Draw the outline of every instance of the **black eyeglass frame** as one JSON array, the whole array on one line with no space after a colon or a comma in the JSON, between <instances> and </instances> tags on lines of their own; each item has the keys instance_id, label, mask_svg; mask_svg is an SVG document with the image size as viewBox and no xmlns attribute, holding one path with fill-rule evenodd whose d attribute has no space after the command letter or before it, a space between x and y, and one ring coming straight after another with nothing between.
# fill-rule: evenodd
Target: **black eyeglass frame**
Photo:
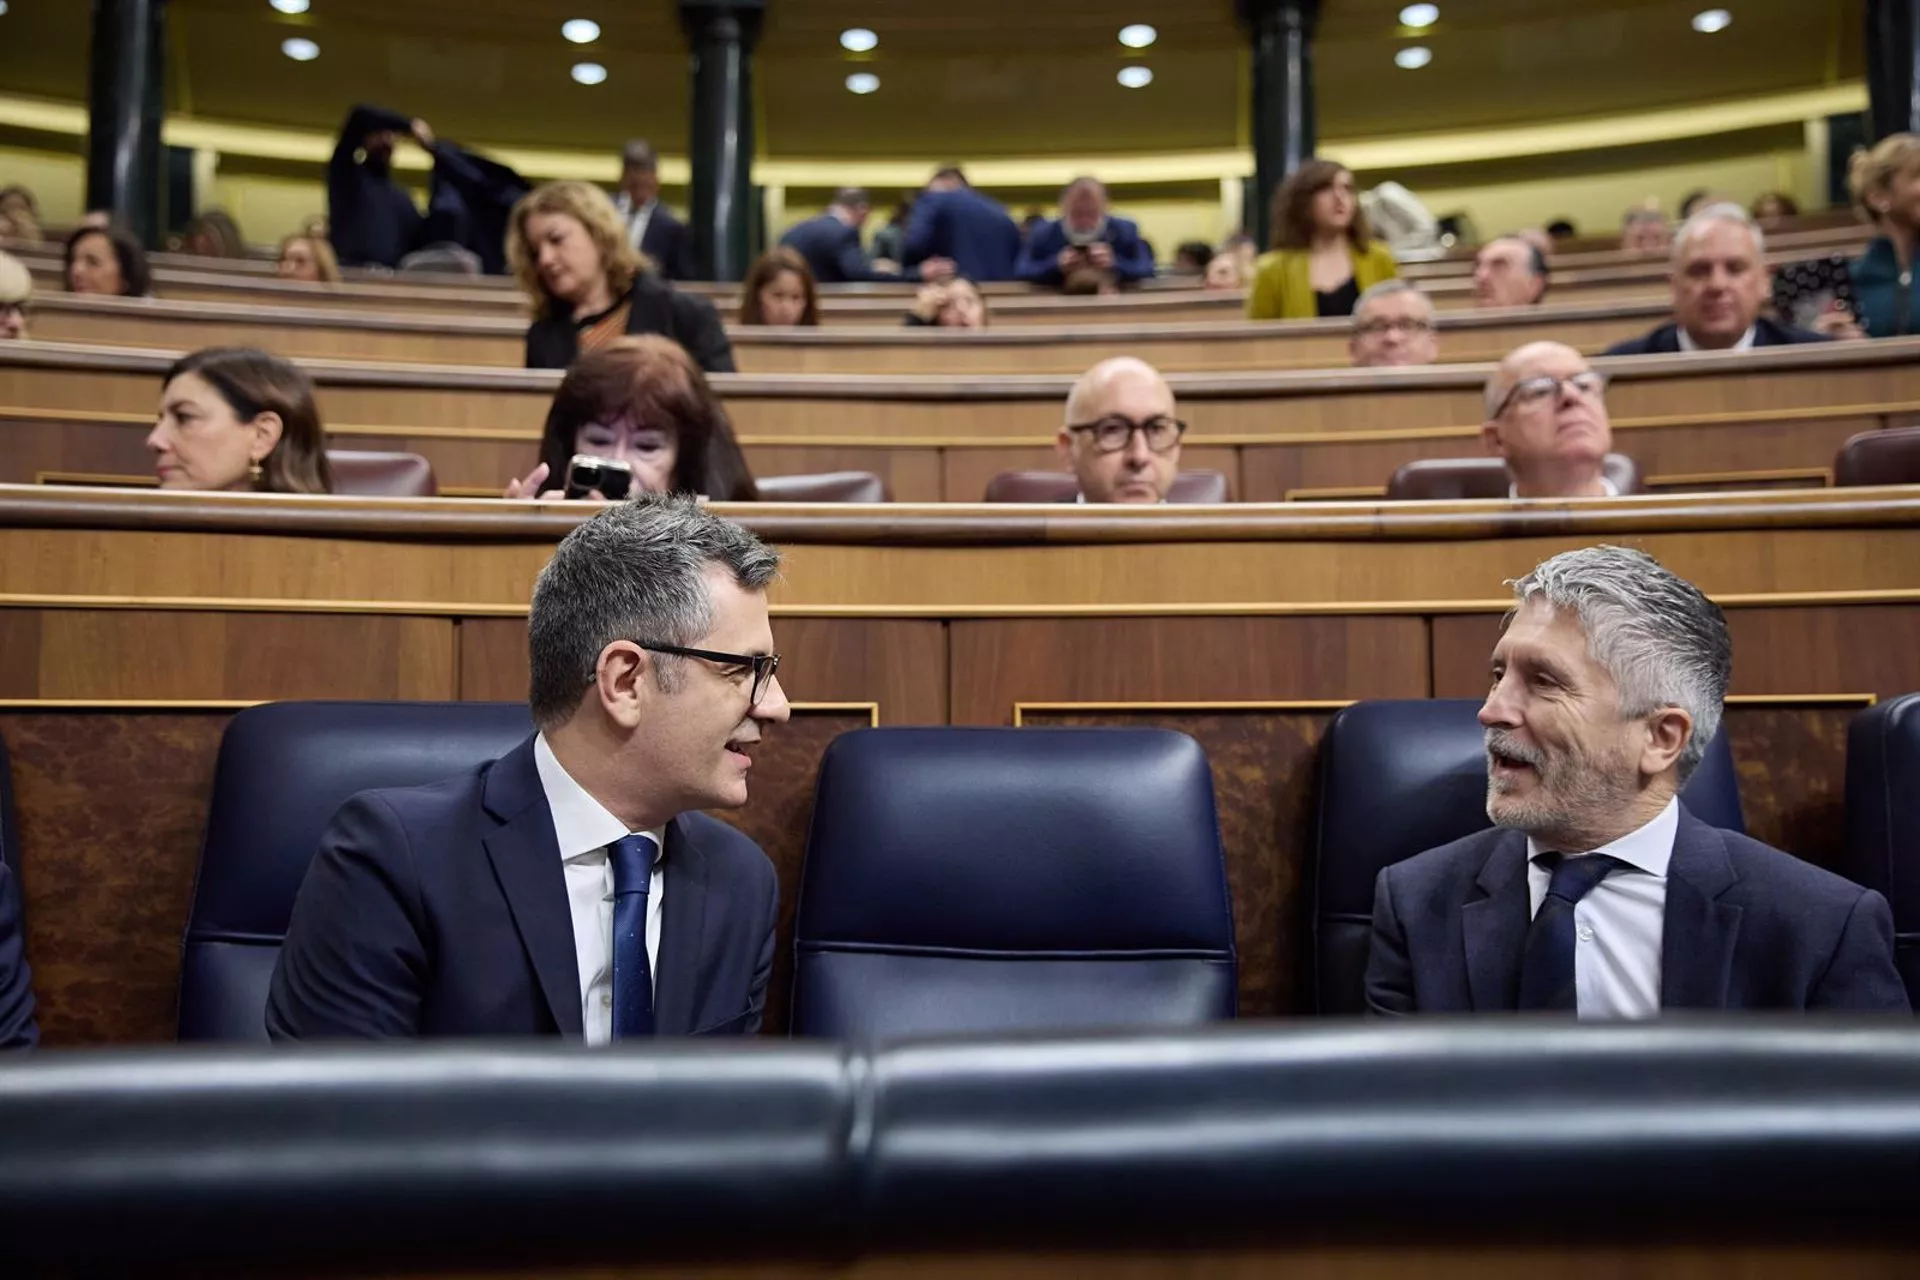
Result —
<instances>
[{"instance_id":1,"label":"black eyeglass frame","mask_svg":"<svg viewBox=\"0 0 1920 1280\"><path fill-rule=\"evenodd\" d=\"M1088 433L1088 438L1098 452L1107 453L1120 452L1127 447L1135 433L1141 434L1151 452L1164 455L1178 445L1188 429L1188 424L1182 420L1166 416L1156 416L1144 422L1136 422L1121 415L1114 414L1092 422L1067 425L1066 429L1073 433ZM1110 447L1102 445L1098 434L1100 427L1125 423L1128 428L1126 434ZM1153 444L1149 429L1161 424L1170 424L1175 430L1174 438L1158 448Z\"/></svg>"},{"instance_id":2,"label":"black eyeglass frame","mask_svg":"<svg viewBox=\"0 0 1920 1280\"><path fill-rule=\"evenodd\" d=\"M780 665L781 654L740 654L656 643L637 639L635 644L646 651L701 659L725 666L750 667L753 673L748 710L756 708L763 699ZM588 677L589 685L597 679L597 673Z\"/></svg>"},{"instance_id":3,"label":"black eyeglass frame","mask_svg":"<svg viewBox=\"0 0 1920 1280\"><path fill-rule=\"evenodd\" d=\"M1519 380L1509 390L1496 409L1489 416L1490 420L1497 419L1503 415L1523 389L1529 385L1552 384L1552 389L1539 399L1557 399L1564 388L1574 384L1576 379L1593 379L1594 388L1589 394L1596 399L1603 399L1610 380L1606 373L1596 370L1586 370L1563 378L1550 375L1539 375Z\"/></svg>"}]
</instances>

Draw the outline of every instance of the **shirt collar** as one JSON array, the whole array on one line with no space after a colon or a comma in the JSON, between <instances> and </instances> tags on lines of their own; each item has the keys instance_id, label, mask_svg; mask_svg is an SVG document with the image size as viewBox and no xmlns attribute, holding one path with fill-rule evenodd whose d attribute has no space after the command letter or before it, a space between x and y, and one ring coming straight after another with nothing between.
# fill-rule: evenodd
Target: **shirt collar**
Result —
<instances>
[{"instance_id":1,"label":"shirt collar","mask_svg":"<svg viewBox=\"0 0 1920 1280\"><path fill-rule=\"evenodd\" d=\"M550 808L561 858L565 862L601 852L613 842L629 834L627 827L581 786L562 766L542 733L536 736L534 751L536 768ZM657 861L664 848L664 827L644 832L655 842Z\"/></svg>"},{"instance_id":2,"label":"shirt collar","mask_svg":"<svg viewBox=\"0 0 1920 1280\"><path fill-rule=\"evenodd\" d=\"M1679 801L1675 795L1657 816L1641 827L1591 852L1610 855L1648 874L1666 877L1679 824ZM1529 835L1527 843L1529 862L1548 851Z\"/></svg>"},{"instance_id":3,"label":"shirt collar","mask_svg":"<svg viewBox=\"0 0 1920 1280\"><path fill-rule=\"evenodd\" d=\"M1603 474L1600 478L1604 491L1604 496L1615 497L1621 496L1618 487L1611 478ZM1517 484L1510 482L1508 494L1509 500L1518 500Z\"/></svg>"},{"instance_id":4,"label":"shirt collar","mask_svg":"<svg viewBox=\"0 0 1920 1280\"><path fill-rule=\"evenodd\" d=\"M1704 350L1692 338L1684 326L1676 326L1680 352L1698 352ZM1737 351L1745 351L1753 348L1756 338L1757 325L1749 327L1743 336L1729 349Z\"/></svg>"}]
</instances>

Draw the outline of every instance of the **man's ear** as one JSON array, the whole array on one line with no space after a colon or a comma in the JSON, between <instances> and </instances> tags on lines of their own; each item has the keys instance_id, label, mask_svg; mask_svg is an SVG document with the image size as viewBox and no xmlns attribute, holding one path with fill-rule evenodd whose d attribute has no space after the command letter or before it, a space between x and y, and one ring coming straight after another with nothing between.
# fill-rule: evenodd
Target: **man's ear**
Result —
<instances>
[{"instance_id":1,"label":"man's ear","mask_svg":"<svg viewBox=\"0 0 1920 1280\"><path fill-rule=\"evenodd\" d=\"M1642 775L1650 777L1664 773L1676 763L1691 738L1694 726L1690 713L1680 707L1663 707L1647 718L1647 740L1642 749L1639 764Z\"/></svg>"},{"instance_id":2,"label":"man's ear","mask_svg":"<svg viewBox=\"0 0 1920 1280\"><path fill-rule=\"evenodd\" d=\"M1057 433L1055 444L1057 456L1068 470L1074 470L1073 441L1071 433L1063 425Z\"/></svg>"},{"instance_id":3,"label":"man's ear","mask_svg":"<svg viewBox=\"0 0 1920 1280\"><path fill-rule=\"evenodd\" d=\"M632 641L617 640L606 646L598 657L595 673L595 688L603 713L620 726L630 729L638 726L657 691L654 675L654 656Z\"/></svg>"},{"instance_id":4,"label":"man's ear","mask_svg":"<svg viewBox=\"0 0 1920 1280\"><path fill-rule=\"evenodd\" d=\"M1499 433L1498 422L1491 420L1482 423L1481 437L1484 448L1488 454L1505 459L1507 455L1504 445Z\"/></svg>"}]
</instances>

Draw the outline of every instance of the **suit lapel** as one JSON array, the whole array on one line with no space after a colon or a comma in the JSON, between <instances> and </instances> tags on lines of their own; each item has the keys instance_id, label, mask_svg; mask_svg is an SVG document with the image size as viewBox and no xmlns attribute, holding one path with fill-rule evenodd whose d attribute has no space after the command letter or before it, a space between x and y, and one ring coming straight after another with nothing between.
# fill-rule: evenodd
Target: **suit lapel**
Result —
<instances>
[{"instance_id":1,"label":"suit lapel","mask_svg":"<svg viewBox=\"0 0 1920 1280\"><path fill-rule=\"evenodd\" d=\"M1511 1011L1516 1008L1519 971L1531 914L1526 872L1526 837L1510 830L1497 840L1478 876L1477 887L1484 896L1463 905L1462 918L1466 967L1472 1009L1477 1012Z\"/></svg>"},{"instance_id":2,"label":"suit lapel","mask_svg":"<svg viewBox=\"0 0 1920 1280\"><path fill-rule=\"evenodd\" d=\"M1669 870L1662 940L1662 1009L1724 1009L1727 1005L1733 956L1741 923L1742 907L1718 900L1738 879L1719 833L1682 808Z\"/></svg>"},{"instance_id":3,"label":"suit lapel","mask_svg":"<svg viewBox=\"0 0 1920 1280\"><path fill-rule=\"evenodd\" d=\"M490 769L483 794L485 806L502 824L484 837L484 846L536 974L549 1011L562 1034L577 1039L584 1036L578 965L565 880L551 814L534 762L533 739L529 738Z\"/></svg>"},{"instance_id":4,"label":"suit lapel","mask_svg":"<svg viewBox=\"0 0 1920 1280\"><path fill-rule=\"evenodd\" d=\"M683 817L677 817L667 826L663 868L665 897L655 979L655 1032L664 1035L685 1035L697 1030L698 979L711 892L708 859Z\"/></svg>"}]
</instances>

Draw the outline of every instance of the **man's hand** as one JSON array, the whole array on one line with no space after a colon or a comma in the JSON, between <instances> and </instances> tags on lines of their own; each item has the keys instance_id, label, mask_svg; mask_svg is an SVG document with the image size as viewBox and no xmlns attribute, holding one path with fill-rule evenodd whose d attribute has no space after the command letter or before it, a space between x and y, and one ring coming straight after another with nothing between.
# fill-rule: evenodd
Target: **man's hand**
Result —
<instances>
[{"instance_id":1,"label":"man's hand","mask_svg":"<svg viewBox=\"0 0 1920 1280\"><path fill-rule=\"evenodd\" d=\"M922 261L920 267L922 279L931 283L941 283L951 279L957 272L957 265L952 259L936 256L930 256Z\"/></svg>"},{"instance_id":2,"label":"man's hand","mask_svg":"<svg viewBox=\"0 0 1920 1280\"><path fill-rule=\"evenodd\" d=\"M1842 303L1835 301L1830 308L1814 319L1812 326L1813 330L1836 339L1859 339L1867 336L1850 311Z\"/></svg>"},{"instance_id":3,"label":"man's hand","mask_svg":"<svg viewBox=\"0 0 1920 1280\"><path fill-rule=\"evenodd\" d=\"M1114 262L1112 247L1104 241L1091 244L1086 251L1092 266L1099 269L1104 270L1111 268Z\"/></svg>"},{"instance_id":4,"label":"man's hand","mask_svg":"<svg viewBox=\"0 0 1920 1280\"><path fill-rule=\"evenodd\" d=\"M414 119L411 123L410 130L413 137L422 148L432 148L435 138L430 126L422 119Z\"/></svg>"},{"instance_id":5,"label":"man's hand","mask_svg":"<svg viewBox=\"0 0 1920 1280\"><path fill-rule=\"evenodd\" d=\"M1085 256L1085 251L1080 247L1071 245L1062 249L1056 257L1056 264L1059 271L1064 275L1070 273L1078 267Z\"/></svg>"},{"instance_id":6,"label":"man's hand","mask_svg":"<svg viewBox=\"0 0 1920 1280\"><path fill-rule=\"evenodd\" d=\"M925 285L918 291L911 311L913 315L928 324L937 323L938 316L947 304L948 290L945 284L938 283Z\"/></svg>"}]
</instances>

